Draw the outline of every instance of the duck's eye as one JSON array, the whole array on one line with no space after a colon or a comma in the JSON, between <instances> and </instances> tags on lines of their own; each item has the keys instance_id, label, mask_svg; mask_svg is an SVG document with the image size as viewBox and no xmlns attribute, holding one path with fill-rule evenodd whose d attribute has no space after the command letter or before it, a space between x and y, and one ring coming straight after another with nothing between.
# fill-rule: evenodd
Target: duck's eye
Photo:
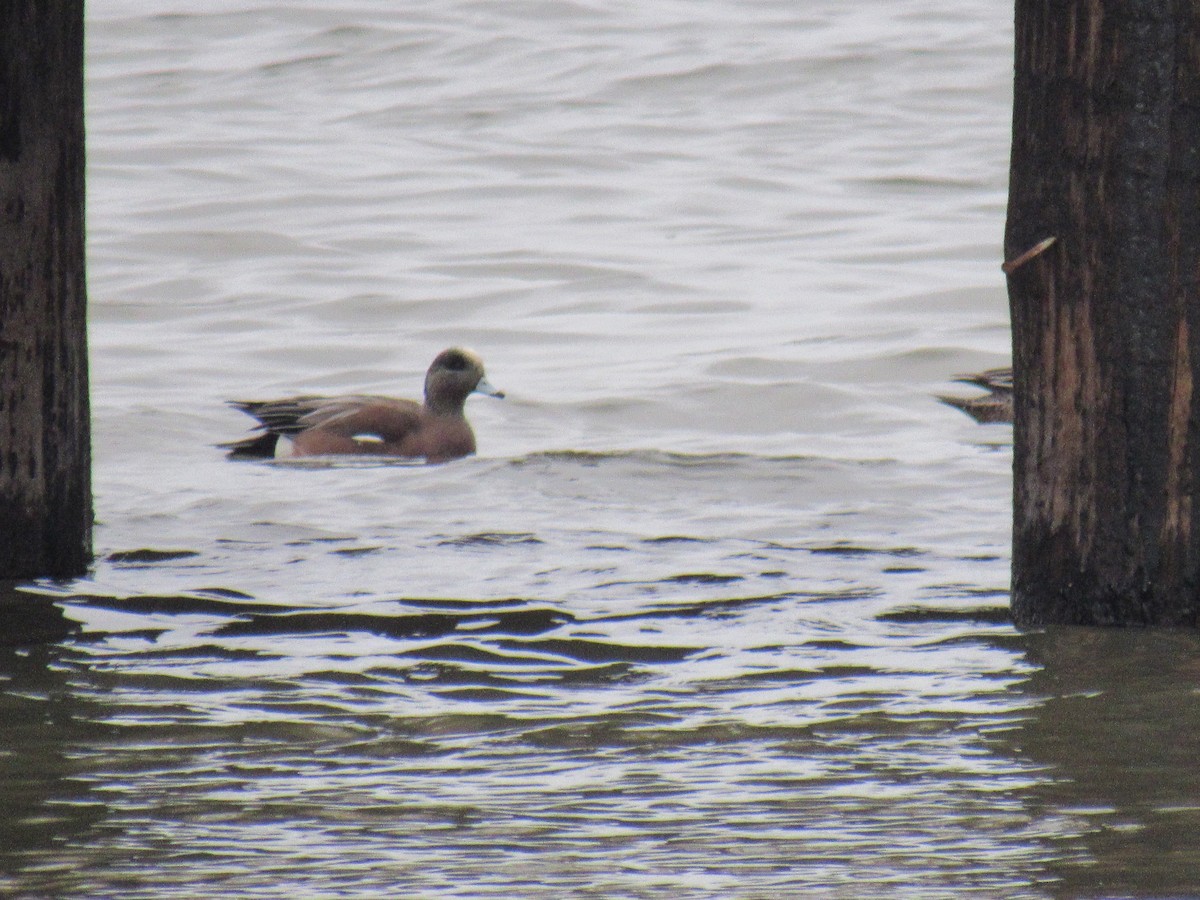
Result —
<instances>
[{"instance_id":1,"label":"duck's eye","mask_svg":"<svg viewBox=\"0 0 1200 900\"><path fill-rule=\"evenodd\" d=\"M443 366L448 369L455 371L462 371L468 367L468 360L461 354L457 353L453 353L446 356L443 360Z\"/></svg>"}]
</instances>

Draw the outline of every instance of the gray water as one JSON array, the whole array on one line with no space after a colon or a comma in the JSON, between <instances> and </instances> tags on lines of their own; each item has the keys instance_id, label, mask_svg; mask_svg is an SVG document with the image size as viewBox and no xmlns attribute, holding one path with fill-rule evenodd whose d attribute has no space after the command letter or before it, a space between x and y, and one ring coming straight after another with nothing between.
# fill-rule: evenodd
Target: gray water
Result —
<instances>
[{"instance_id":1,"label":"gray water","mask_svg":"<svg viewBox=\"0 0 1200 900\"><path fill-rule=\"evenodd\" d=\"M90 578L41 586L83 630L61 645L0 655L0 770L7 809L0 831L0 890L15 897L1095 897L1200 895L1199 640L1192 632L1016 631L1007 621L1011 430L979 426L930 398L955 373L1006 363L1009 340L1001 257L1011 95L1011 7L968 0L411 3L108 0L88 7L89 252L98 561ZM223 400L338 391L415 395L432 355L453 343L474 346L509 399L469 401L480 454L445 466L228 463L212 444L244 435L249 422Z\"/></svg>"}]
</instances>

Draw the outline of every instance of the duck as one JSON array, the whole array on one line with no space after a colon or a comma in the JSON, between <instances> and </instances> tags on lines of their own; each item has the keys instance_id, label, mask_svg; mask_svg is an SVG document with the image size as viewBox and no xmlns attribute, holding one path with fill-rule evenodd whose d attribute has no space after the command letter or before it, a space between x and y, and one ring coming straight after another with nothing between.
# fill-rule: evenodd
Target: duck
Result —
<instances>
[{"instance_id":1,"label":"duck","mask_svg":"<svg viewBox=\"0 0 1200 900\"><path fill-rule=\"evenodd\" d=\"M1013 379L1013 369L1008 367L990 369L976 374L956 376L953 380L959 383L969 384L987 391L985 395L966 398L945 395L937 395L937 399L965 413L980 423L1011 423L1013 419L1014 396Z\"/></svg>"},{"instance_id":2,"label":"duck","mask_svg":"<svg viewBox=\"0 0 1200 900\"><path fill-rule=\"evenodd\" d=\"M474 433L464 414L464 403L472 392L503 399L504 394L488 382L481 357L473 351L459 346L440 351L429 367L424 380L424 402L373 395L301 396L265 401L232 400L228 404L256 419L259 434L220 445L231 459L253 459L340 455L362 455L422 459L428 463L441 463L471 455L477 450Z\"/></svg>"}]
</instances>

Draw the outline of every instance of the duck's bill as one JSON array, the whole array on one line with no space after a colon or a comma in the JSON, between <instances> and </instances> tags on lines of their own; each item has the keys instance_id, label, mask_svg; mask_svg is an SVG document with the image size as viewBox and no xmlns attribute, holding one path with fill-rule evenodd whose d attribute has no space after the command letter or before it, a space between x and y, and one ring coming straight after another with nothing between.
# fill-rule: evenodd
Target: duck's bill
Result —
<instances>
[{"instance_id":1,"label":"duck's bill","mask_svg":"<svg viewBox=\"0 0 1200 900\"><path fill-rule=\"evenodd\" d=\"M481 378L474 390L475 393L479 393L497 398L504 398L505 394L501 391L497 389L488 382L486 378Z\"/></svg>"}]
</instances>

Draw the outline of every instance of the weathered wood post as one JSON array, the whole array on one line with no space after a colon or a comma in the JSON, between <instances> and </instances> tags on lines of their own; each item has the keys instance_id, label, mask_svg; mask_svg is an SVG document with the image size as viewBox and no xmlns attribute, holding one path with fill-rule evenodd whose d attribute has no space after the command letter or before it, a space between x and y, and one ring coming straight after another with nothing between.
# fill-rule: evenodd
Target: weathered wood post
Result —
<instances>
[{"instance_id":1,"label":"weathered wood post","mask_svg":"<svg viewBox=\"0 0 1200 900\"><path fill-rule=\"evenodd\" d=\"M1193 0L1017 0L1014 115L1008 217L1005 239L1015 367L1013 613L1017 623L1200 624L1200 368L1200 5Z\"/></svg>"},{"instance_id":2,"label":"weathered wood post","mask_svg":"<svg viewBox=\"0 0 1200 900\"><path fill-rule=\"evenodd\" d=\"M84 226L83 0L3 0L0 4L0 579L18 579L39 576L74 576L83 573L91 558L92 501L90 479L90 438L86 344Z\"/></svg>"}]
</instances>

